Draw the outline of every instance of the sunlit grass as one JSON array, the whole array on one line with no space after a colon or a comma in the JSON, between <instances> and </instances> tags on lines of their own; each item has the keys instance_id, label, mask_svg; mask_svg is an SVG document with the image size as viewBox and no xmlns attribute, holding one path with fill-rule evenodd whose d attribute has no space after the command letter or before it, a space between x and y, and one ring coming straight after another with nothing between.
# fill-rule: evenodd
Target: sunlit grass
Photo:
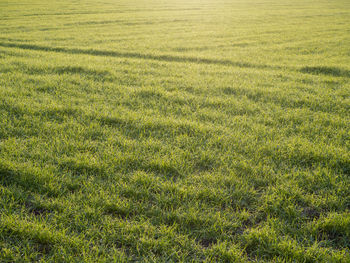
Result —
<instances>
[{"instance_id":1,"label":"sunlit grass","mask_svg":"<svg viewBox=\"0 0 350 263\"><path fill-rule=\"evenodd\" d=\"M344 0L326 1L271 0L177 1L95 1L49 1L20 0L0 3L0 262L40 261L45 262L113 262L134 261L157 262L350 262L350 78L349 27L350 3Z\"/></svg>"}]
</instances>

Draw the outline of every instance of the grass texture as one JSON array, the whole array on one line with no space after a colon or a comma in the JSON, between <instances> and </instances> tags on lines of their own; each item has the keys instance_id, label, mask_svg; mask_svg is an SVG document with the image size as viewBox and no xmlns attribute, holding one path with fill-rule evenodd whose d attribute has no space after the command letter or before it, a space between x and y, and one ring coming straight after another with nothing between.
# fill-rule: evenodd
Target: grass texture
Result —
<instances>
[{"instance_id":1,"label":"grass texture","mask_svg":"<svg viewBox=\"0 0 350 263\"><path fill-rule=\"evenodd\" d=\"M350 2L346 0L67 0L0 0L0 262L7 262L261 262L350 262Z\"/></svg>"}]
</instances>

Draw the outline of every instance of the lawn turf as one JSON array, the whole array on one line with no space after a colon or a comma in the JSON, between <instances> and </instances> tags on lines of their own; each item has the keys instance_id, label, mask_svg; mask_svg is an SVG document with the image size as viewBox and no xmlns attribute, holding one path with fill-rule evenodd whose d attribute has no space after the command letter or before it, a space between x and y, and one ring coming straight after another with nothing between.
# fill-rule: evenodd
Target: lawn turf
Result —
<instances>
[{"instance_id":1,"label":"lawn turf","mask_svg":"<svg viewBox=\"0 0 350 263\"><path fill-rule=\"evenodd\" d=\"M103 0L22 0L8 1L0 0L0 262L134 262L350 262L350 2L346 0Z\"/></svg>"}]
</instances>

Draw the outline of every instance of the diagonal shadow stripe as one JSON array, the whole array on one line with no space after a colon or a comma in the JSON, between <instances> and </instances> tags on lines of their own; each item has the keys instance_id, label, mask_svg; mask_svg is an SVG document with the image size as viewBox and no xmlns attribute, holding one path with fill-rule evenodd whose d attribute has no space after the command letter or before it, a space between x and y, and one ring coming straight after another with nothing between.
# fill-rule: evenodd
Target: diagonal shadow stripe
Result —
<instances>
[{"instance_id":1,"label":"diagonal shadow stripe","mask_svg":"<svg viewBox=\"0 0 350 263\"><path fill-rule=\"evenodd\" d=\"M279 66L264 65L248 63L244 62L237 62L229 60L215 59L211 58L189 57L183 56L163 55L145 54L133 52L124 52L103 50L87 49L70 48L56 47L43 46L31 44L14 43L4 42L0 42L0 47L6 47L23 49L40 51L53 52L58 52L72 54L85 54L95 56L105 56L125 58L131 58L162 61L169 62L195 63L200 64L213 64L230 66L246 68L269 69L280 69Z\"/></svg>"}]
</instances>

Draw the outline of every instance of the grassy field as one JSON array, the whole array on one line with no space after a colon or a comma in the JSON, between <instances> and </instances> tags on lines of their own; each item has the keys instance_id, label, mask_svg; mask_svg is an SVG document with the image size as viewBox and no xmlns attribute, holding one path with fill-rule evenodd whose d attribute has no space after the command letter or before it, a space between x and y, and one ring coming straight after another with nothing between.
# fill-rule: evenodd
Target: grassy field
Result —
<instances>
[{"instance_id":1,"label":"grassy field","mask_svg":"<svg viewBox=\"0 0 350 263\"><path fill-rule=\"evenodd\" d=\"M345 0L51 0L0 0L0 262L131 262L350 262L350 2Z\"/></svg>"}]
</instances>

